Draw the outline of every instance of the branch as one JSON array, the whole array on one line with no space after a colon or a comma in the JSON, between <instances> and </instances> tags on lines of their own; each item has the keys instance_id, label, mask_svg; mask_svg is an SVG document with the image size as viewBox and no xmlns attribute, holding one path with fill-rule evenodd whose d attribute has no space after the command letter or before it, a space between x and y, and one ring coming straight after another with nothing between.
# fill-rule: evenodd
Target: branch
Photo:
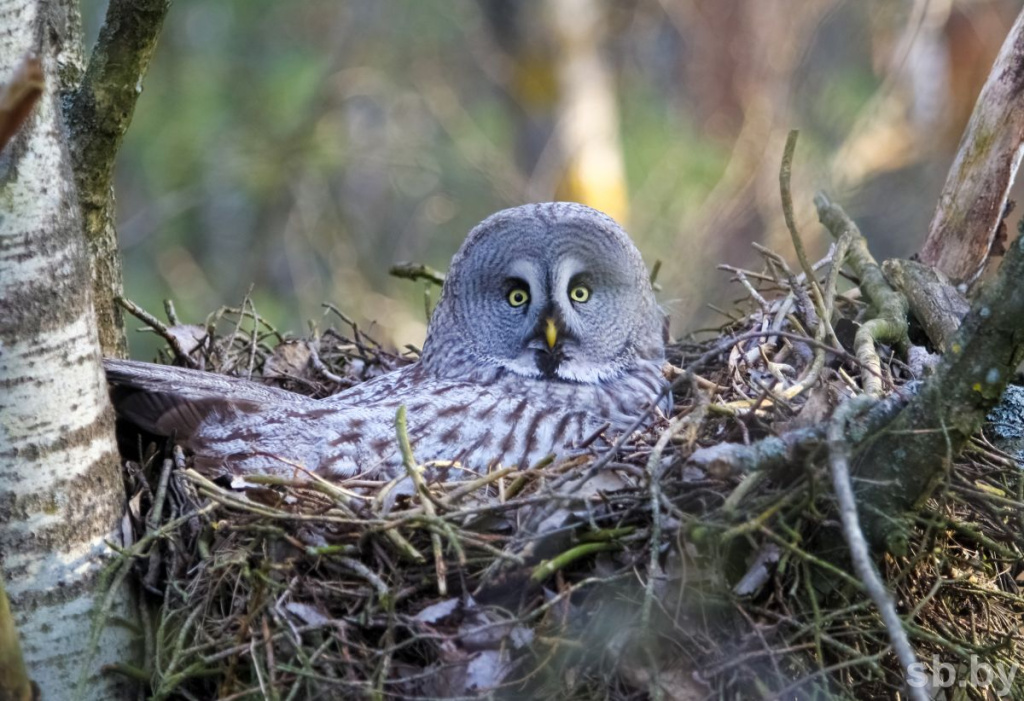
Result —
<instances>
[{"instance_id":1,"label":"branch","mask_svg":"<svg viewBox=\"0 0 1024 701\"><path fill-rule=\"evenodd\" d=\"M969 438L980 428L989 412L998 402L1022 357L1024 339L1024 238L1018 238L1009 249L996 277L986 285L976 300L933 375L908 405L857 458L858 500L865 512L865 532L872 544L883 544L890 552L901 554L905 552L909 526L901 516L929 497Z\"/></svg>"},{"instance_id":2,"label":"branch","mask_svg":"<svg viewBox=\"0 0 1024 701\"><path fill-rule=\"evenodd\" d=\"M1007 37L978 99L942 193L921 254L921 261L940 269L956 283L972 283L984 270L1022 154L1024 143L1024 11L1021 12Z\"/></svg>"},{"instance_id":3,"label":"branch","mask_svg":"<svg viewBox=\"0 0 1024 701\"><path fill-rule=\"evenodd\" d=\"M122 139L130 123L138 96L141 92L141 82L147 70L170 0L110 0L106 16L82 83L71 97L64 112L75 144L74 165L77 174L87 171L93 176L101 176L102 182L90 183L78 193L81 198L94 197L100 201L105 201L115 158Z\"/></svg>"},{"instance_id":4,"label":"branch","mask_svg":"<svg viewBox=\"0 0 1024 701\"><path fill-rule=\"evenodd\" d=\"M127 349L122 315L113 298L122 293L122 273L113 218L112 176L115 159L124 135L131 121L135 106L170 0L110 0L104 23L82 82L65 104L65 118L70 132L73 166L86 236L93 264L93 293L100 329L100 340L104 356L125 357Z\"/></svg>"},{"instance_id":5,"label":"branch","mask_svg":"<svg viewBox=\"0 0 1024 701\"><path fill-rule=\"evenodd\" d=\"M698 449L687 460L686 465L701 469L714 478L723 479L757 471L778 474L794 465L803 465L811 461L816 454L826 446L826 425L816 424L811 426L769 436L749 444L739 443L721 443ZM854 445L873 435L891 421L908 403L914 387L906 387L873 404L872 408L850 421L846 421L846 436L848 441Z\"/></svg>"},{"instance_id":6,"label":"branch","mask_svg":"<svg viewBox=\"0 0 1024 701\"><path fill-rule=\"evenodd\" d=\"M954 337L970 307L966 298L940 270L914 261L902 259L891 259L883 262L882 270L890 284L907 299L910 311L920 323L937 352L944 352Z\"/></svg>"},{"instance_id":7,"label":"branch","mask_svg":"<svg viewBox=\"0 0 1024 701\"><path fill-rule=\"evenodd\" d=\"M872 303L873 317L860 326L855 337L855 350L858 358L869 372L863 373L863 389L867 395L878 398L882 395L881 365L875 346L876 342L894 344L903 348L909 346L907 317L908 307L905 297L892 289L886 280L881 269L869 251L866 241L855 224L839 206L833 203L822 193L818 193L814 199L821 223L839 240L846 236L851 238L847 261L859 278L861 291Z\"/></svg>"},{"instance_id":8,"label":"branch","mask_svg":"<svg viewBox=\"0 0 1024 701\"><path fill-rule=\"evenodd\" d=\"M869 406L873 400L861 395L846 402L837 408L829 425L827 435L833 488L837 498L844 537L849 547L854 569L868 594L879 610L889 636L890 641L903 669L905 678L909 680L910 670L917 660L891 596L881 579L871 559L869 548L860 526L854 492L851 484L849 458L850 445L845 434L848 419ZM914 701L928 701L929 696L923 688L910 686L907 691Z\"/></svg>"},{"instance_id":9,"label":"branch","mask_svg":"<svg viewBox=\"0 0 1024 701\"><path fill-rule=\"evenodd\" d=\"M397 278L406 279L414 281L422 279L439 286L443 285L445 278L445 274L427 265L409 262L401 262L393 265L389 270L389 274Z\"/></svg>"}]
</instances>

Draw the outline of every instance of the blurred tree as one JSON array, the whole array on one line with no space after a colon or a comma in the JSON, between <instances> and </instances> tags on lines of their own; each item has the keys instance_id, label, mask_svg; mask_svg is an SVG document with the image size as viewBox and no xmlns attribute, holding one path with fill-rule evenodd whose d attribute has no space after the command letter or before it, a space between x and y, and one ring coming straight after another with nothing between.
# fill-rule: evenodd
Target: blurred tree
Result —
<instances>
[{"instance_id":1,"label":"blurred tree","mask_svg":"<svg viewBox=\"0 0 1024 701\"><path fill-rule=\"evenodd\" d=\"M605 55L609 42L608 4L600 0L568 0L556 3L538 3L519 0L481 0L497 45L504 51L510 64L503 73L505 88L517 119L517 154L520 168L529 175L528 200L573 200L601 209L625 225L628 217L628 198L620 136L615 80Z\"/></svg>"},{"instance_id":2,"label":"blurred tree","mask_svg":"<svg viewBox=\"0 0 1024 701\"><path fill-rule=\"evenodd\" d=\"M666 259L659 281L678 330L699 325L704 300L722 297L715 262L751 264L750 240L790 250L778 203L776 176L785 132L799 126L803 135L794 175L798 219L813 256L826 247L805 193L825 185L850 208L881 256L905 255L919 246L955 144L946 135L909 144L901 108L881 115L883 129L863 130L889 93L916 94L943 115L968 112L995 50L1021 0L808 2L796 13L785 0L576 0L548 3L507 0L314 0L282 4L266 0L176 0L117 171L127 293L148 308L159 308L162 297L174 296L184 318L196 320L223 303L236 303L250 288L258 310L286 329L297 330L329 300L400 346L423 340L423 289L385 275L392 262L413 259L442 269L471 225L501 207L562 195L628 214L629 230L649 261ZM912 81L904 78L903 46L920 56ZM876 135L849 160L843 145L867 132ZM104 0L83 0L95 24ZM134 353L145 357L153 352L135 336ZM946 20L921 25L928 12Z\"/></svg>"}]
</instances>

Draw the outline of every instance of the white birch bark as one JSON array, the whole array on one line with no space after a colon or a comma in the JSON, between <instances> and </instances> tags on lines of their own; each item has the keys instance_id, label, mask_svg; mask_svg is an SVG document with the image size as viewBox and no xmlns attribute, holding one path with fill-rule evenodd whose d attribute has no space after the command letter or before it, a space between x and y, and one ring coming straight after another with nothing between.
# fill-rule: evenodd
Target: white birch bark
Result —
<instances>
[{"instance_id":1,"label":"white birch bark","mask_svg":"<svg viewBox=\"0 0 1024 701\"><path fill-rule=\"evenodd\" d=\"M91 299L90 272L57 94L63 47L73 50L81 38L63 36L62 7L46 0L0 0L0 82L6 79L26 53L33 50L42 60L47 83L43 94L22 129L0 154L0 562L31 677L40 685L43 699L116 698L124 695L124 681L100 673L101 664L134 660L134 638L124 626L106 626L95 645L90 644L94 619L104 597L97 589L101 569L110 562L111 551L104 541L119 542L124 499L106 384L101 368L95 316ZM133 608L126 592L115 594L110 615L131 621Z\"/></svg>"}]
</instances>

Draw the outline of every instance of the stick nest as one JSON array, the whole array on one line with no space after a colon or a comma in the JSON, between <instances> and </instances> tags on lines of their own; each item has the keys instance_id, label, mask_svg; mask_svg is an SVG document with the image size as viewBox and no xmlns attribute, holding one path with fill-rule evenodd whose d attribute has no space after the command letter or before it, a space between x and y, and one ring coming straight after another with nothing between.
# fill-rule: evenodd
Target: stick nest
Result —
<instances>
[{"instance_id":1,"label":"stick nest","mask_svg":"<svg viewBox=\"0 0 1024 701\"><path fill-rule=\"evenodd\" d=\"M763 270L729 269L744 291L728 324L699 340L671 345L666 372L677 379L672 417L608 454L608 444L596 440L582 459L499 471L477 481L429 485L415 496L391 497L387 483L329 484L300 475L238 491L196 473L179 447L141 444L126 463L134 541L120 556L118 573L138 583L143 611L146 668L120 670L144 678L154 699L475 697L489 689L509 697L641 699L760 698L896 698L904 681L880 617L850 568L830 486L825 443L813 436L840 400L860 392L868 373L885 395L907 391L915 373L892 348L881 345L877 370L858 360L853 336L869 307L856 286L839 293L830 257L813 267L817 291L773 253L762 249ZM917 653L929 670L935 658L963 669L974 654L989 664L1023 664L1024 484L1019 466L979 434L918 514L906 557L875 557ZM416 352L390 353L332 307L337 328L294 340L269 327L247 299L240 308L221 310L200 326L154 322L174 350L205 369L236 374L320 398L412 361ZM803 432L808 436L795 459L764 461L755 471L714 468L720 461L696 459L714 445L728 458L732 447ZM824 329L811 296L828 304ZM1017 675L1012 694L1020 698L1024 675Z\"/></svg>"}]
</instances>

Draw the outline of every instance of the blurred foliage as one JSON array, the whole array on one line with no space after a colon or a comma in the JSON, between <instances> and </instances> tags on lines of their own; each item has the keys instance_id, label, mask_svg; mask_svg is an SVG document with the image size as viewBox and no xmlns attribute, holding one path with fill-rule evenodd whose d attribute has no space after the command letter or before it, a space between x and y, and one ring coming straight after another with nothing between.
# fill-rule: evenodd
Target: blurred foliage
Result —
<instances>
[{"instance_id":1,"label":"blurred foliage","mask_svg":"<svg viewBox=\"0 0 1024 701\"><path fill-rule=\"evenodd\" d=\"M512 0L300 0L175 0L118 163L117 200L128 296L153 311L171 296L184 320L198 320L222 304L237 303L250 288L256 309L283 329L299 331L322 316L321 302L332 302L398 345L421 343L426 322L423 287L387 276L391 263L412 259L443 269L469 228L493 211L525 201L554 198L557 178L546 177L552 136L565 121L565 82L555 80L575 47L538 53L535 40L568 41L539 4ZM703 302L724 299L716 262L749 263L750 240L787 251L775 181L784 133L794 126L804 130L793 176L800 221L811 252L822 255L827 245L809 211L812 190L827 186L850 207L881 256L911 254L922 240L960 130L981 82L962 79L964 62L989 65L1022 1L979 0L933 3L905 0L812 0L795 13L785 0L571 0L600 17L589 56L608 72L629 210L626 224L649 264L663 259L662 298L679 333L708 320ZM106 3L83 0L84 23L95 37ZM135 357L150 357L154 346L130 332Z\"/></svg>"}]
</instances>

